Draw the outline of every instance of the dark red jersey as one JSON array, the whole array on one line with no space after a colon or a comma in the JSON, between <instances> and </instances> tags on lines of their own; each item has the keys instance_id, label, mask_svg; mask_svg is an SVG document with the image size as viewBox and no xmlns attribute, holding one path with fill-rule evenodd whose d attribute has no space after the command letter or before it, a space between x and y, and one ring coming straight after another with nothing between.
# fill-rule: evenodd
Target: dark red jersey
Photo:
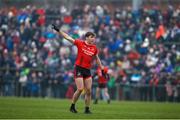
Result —
<instances>
[{"instance_id":1,"label":"dark red jersey","mask_svg":"<svg viewBox=\"0 0 180 120\"><path fill-rule=\"evenodd\" d=\"M76 60L75 65L88 69L90 69L92 65L93 58L98 52L96 45L91 45L84 43L86 42L78 39L77 40L76 39L74 43L77 47L78 48L78 52Z\"/></svg>"}]
</instances>

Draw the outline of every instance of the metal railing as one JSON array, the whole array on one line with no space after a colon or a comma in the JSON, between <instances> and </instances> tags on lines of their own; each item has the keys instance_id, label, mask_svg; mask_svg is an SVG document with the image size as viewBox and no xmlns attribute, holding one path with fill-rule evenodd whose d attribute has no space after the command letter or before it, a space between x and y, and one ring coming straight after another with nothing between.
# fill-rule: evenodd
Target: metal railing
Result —
<instances>
[{"instance_id":1,"label":"metal railing","mask_svg":"<svg viewBox=\"0 0 180 120\"><path fill-rule=\"evenodd\" d=\"M69 80L69 82L59 82L64 80L53 80L42 77L41 79L33 80L29 77L28 76L27 81L20 80L20 76L15 75L11 76L8 76L9 78L4 79L4 73L1 71L4 69L0 69L1 74L0 79L0 96L7 96L28 97L37 97L64 98L72 98L72 96L76 88L75 84L74 84L73 80ZM126 100L147 101L180 101L180 86L178 85L172 87L176 87L176 92L179 94L175 95L173 93L171 97L167 95L166 86L164 85L151 86L148 84L143 84L145 85L139 84L131 84L115 83L114 87L108 87L109 92L111 99L116 100ZM95 98L95 93L97 85L96 81L93 82L92 91L92 97ZM42 71L42 69L38 69L35 71ZM100 97L103 98L103 95ZM16 69L12 69L10 70L14 70Z\"/></svg>"}]
</instances>

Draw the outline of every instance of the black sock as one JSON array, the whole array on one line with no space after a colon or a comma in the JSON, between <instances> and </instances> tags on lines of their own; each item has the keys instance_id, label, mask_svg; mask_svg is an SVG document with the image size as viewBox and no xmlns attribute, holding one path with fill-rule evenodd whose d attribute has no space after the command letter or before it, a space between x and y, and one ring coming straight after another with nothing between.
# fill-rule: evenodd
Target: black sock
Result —
<instances>
[{"instance_id":1,"label":"black sock","mask_svg":"<svg viewBox=\"0 0 180 120\"><path fill-rule=\"evenodd\" d=\"M75 104L73 102L71 105L71 108L75 108Z\"/></svg>"},{"instance_id":2,"label":"black sock","mask_svg":"<svg viewBox=\"0 0 180 120\"><path fill-rule=\"evenodd\" d=\"M85 107L86 112L88 109L89 111L89 107Z\"/></svg>"}]
</instances>

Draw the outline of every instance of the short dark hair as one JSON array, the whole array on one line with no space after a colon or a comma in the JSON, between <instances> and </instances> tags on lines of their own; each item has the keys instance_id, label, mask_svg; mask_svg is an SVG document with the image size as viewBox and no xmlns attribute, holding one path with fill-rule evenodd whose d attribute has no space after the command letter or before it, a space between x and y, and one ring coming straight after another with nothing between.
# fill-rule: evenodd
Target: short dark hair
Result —
<instances>
[{"instance_id":1,"label":"short dark hair","mask_svg":"<svg viewBox=\"0 0 180 120\"><path fill-rule=\"evenodd\" d=\"M87 32L85 35L85 37L90 37L88 36L96 37L96 34L92 32Z\"/></svg>"}]
</instances>

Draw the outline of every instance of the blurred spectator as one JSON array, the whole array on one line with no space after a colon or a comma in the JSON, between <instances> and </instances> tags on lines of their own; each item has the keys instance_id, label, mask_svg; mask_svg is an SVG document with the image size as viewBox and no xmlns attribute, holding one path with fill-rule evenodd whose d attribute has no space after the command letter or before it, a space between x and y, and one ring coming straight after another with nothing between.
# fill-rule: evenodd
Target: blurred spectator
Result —
<instances>
[{"instance_id":1,"label":"blurred spectator","mask_svg":"<svg viewBox=\"0 0 180 120\"><path fill-rule=\"evenodd\" d=\"M141 94L142 100L153 100L153 90L154 86L157 92L155 97L157 101L165 98L157 95L164 90L157 87L161 85L166 88L167 94L170 101L173 94L176 101L179 97L179 82L177 82L173 88L167 79L165 79L167 74L178 76L180 69L180 48L179 50L180 26L179 21L180 11L178 7L174 8L171 6L164 10L160 10L158 6L149 8L143 7L136 11L132 11L130 7L122 9L109 7L106 5L100 5L92 6L88 5L82 6L74 6L71 11L66 8L66 6L41 8L29 5L23 8L9 7L11 8L0 8L0 90L4 89L7 96L13 94L12 90L13 88L11 79L15 74L14 70L19 72L18 81L17 81L20 86L17 90L21 92L20 96L27 96L29 91L31 96L36 96L40 95L44 97L52 96L55 97L64 97L67 89L71 94L72 86L68 88L63 86L71 83L73 71L71 71L73 63L78 50L70 44L66 42L60 37L56 35L49 29L49 25L53 23L57 25L66 32L72 33L74 39L75 38L83 37L83 34L87 31L94 31L97 35L97 42L99 42L100 56L104 64L109 66L114 72L108 84L110 89L111 95L115 95L115 83L121 83L125 85L124 90L126 98L130 100L130 85L138 85L143 86ZM157 75L164 73L163 77ZM150 85L150 88L143 87Z\"/></svg>"},{"instance_id":2,"label":"blurred spectator","mask_svg":"<svg viewBox=\"0 0 180 120\"><path fill-rule=\"evenodd\" d=\"M14 92L13 87L13 77L11 76L13 76L10 72L9 70L6 70L5 74L3 76L4 92L4 96L12 96L13 94L13 90Z\"/></svg>"}]
</instances>

